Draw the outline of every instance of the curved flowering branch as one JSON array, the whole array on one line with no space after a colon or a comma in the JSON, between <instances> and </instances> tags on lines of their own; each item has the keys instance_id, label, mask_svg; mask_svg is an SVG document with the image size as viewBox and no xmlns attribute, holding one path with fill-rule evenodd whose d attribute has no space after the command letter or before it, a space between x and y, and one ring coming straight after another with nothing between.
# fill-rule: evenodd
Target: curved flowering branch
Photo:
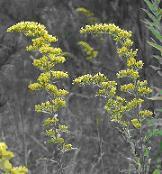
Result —
<instances>
[{"instance_id":1,"label":"curved flowering branch","mask_svg":"<svg viewBox=\"0 0 162 174\"><path fill-rule=\"evenodd\" d=\"M48 94L50 99L47 101L40 104L35 105L35 111L44 113L48 114L48 118L45 119L43 124L45 128L45 133L49 138L49 142L56 144L59 149L63 152L68 151L72 149L72 145L65 142L64 138L64 134L68 133L68 126L62 124L60 120L57 116L60 109L66 106L66 97L69 92L64 89L59 89L57 85L57 81L69 77L68 73L66 72L56 70L55 66L58 64L61 64L65 62L65 58L61 49L59 48L54 48L51 44L57 41L56 37L49 34L45 26L40 24L36 22L20 22L10 27L7 31L10 32L19 32L24 33L24 35L31 38L31 44L26 47L26 51L38 51L41 56L33 60L33 65L41 71L40 75L35 82L29 85L29 89L33 91L41 90Z\"/></svg>"}]
</instances>

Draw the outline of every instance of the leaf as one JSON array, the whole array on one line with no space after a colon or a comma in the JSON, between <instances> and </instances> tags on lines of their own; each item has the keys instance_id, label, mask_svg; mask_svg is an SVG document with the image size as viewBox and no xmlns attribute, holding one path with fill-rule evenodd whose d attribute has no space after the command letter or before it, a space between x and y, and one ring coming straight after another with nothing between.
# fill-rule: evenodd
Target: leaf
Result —
<instances>
[{"instance_id":1,"label":"leaf","mask_svg":"<svg viewBox=\"0 0 162 174\"><path fill-rule=\"evenodd\" d=\"M152 27L156 25L154 23L149 21L150 20L145 19L143 22L148 26L146 27Z\"/></svg>"},{"instance_id":2,"label":"leaf","mask_svg":"<svg viewBox=\"0 0 162 174\"><path fill-rule=\"evenodd\" d=\"M160 70L159 67L158 67L151 65L150 66L151 68L156 71Z\"/></svg>"},{"instance_id":3,"label":"leaf","mask_svg":"<svg viewBox=\"0 0 162 174\"><path fill-rule=\"evenodd\" d=\"M161 173L160 169L155 169L153 173L151 174L160 174Z\"/></svg>"},{"instance_id":4,"label":"leaf","mask_svg":"<svg viewBox=\"0 0 162 174\"><path fill-rule=\"evenodd\" d=\"M149 99L155 101L161 101L162 100L162 96L154 96L147 99Z\"/></svg>"},{"instance_id":5,"label":"leaf","mask_svg":"<svg viewBox=\"0 0 162 174\"><path fill-rule=\"evenodd\" d=\"M153 54L153 58L155 58L160 62L158 63L162 64L162 56L154 55Z\"/></svg>"},{"instance_id":6,"label":"leaf","mask_svg":"<svg viewBox=\"0 0 162 174\"><path fill-rule=\"evenodd\" d=\"M162 15L158 12L156 13L158 14L153 14L147 10L145 9L142 10L147 14L147 15L150 19L150 22L156 27L154 28L158 28L160 31L160 23Z\"/></svg>"},{"instance_id":7,"label":"leaf","mask_svg":"<svg viewBox=\"0 0 162 174\"><path fill-rule=\"evenodd\" d=\"M156 10L156 9L155 5L148 0L144 0L144 1L147 5L150 10L154 13Z\"/></svg>"},{"instance_id":8,"label":"leaf","mask_svg":"<svg viewBox=\"0 0 162 174\"><path fill-rule=\"evenodd\" d=\"M160 32L153 27L149 27L149 29L156 38L157 39L161 42L162 42L162 36Z\"/></svg>"},{"instance_id":9,"label":"leaf","mask_svg":"<svg viewBox=\"0 0 162 174\"><path fill-rule=\"evenodd\" d=\"M155 16L147 10L145 9L143 9L143 10L152 21L153 21L157 20Z\"/></svg>"},{"instance_id":10,"label":"leaf","mask_svg":"<svg viewBox=\"0 0 162 174\"><path fill-rule=\"evenodd\" d=\"M159 45L153 42L148 41L149 44L156 49L160 51L161 55L162 53L162 46Z\"/></svg>"}]
</instances>

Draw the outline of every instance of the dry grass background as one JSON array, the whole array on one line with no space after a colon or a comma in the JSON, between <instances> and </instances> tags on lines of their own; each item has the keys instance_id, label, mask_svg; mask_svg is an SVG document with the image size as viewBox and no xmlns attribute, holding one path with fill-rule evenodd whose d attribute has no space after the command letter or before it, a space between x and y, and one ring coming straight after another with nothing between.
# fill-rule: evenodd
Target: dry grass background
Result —
<instances>
[{"instance_id":1,"label":"dry grass background","mask_svg":"<svg viewBox=\"0 0 162 174\"><path fill-rule=\"evenodd\" d=\"M62 118L70 125L71 135L69 139L78 149L71 153L66 154L64 163L66 163L65 174L117 174L122 172L121 169L126 169L128 164L126 158L129 157L129 148L120 135L113 127L110 123L103 110L103 101L96 99L92 88L86 89L77 87L71 85L72 79L82 74L101 71L100 72L109 74L112 79L116 71L123 66L122 61L118 59L111 39L108 36L101 44L93 38L88 38L95 48L100 51L97 64L90 63L85 60L79 48L76 43L83 37L78 32L81 26L85 25L85 19L77 15L75 8L82 6L86 7L95 13L101 22L109 23L113 22L123 28L133 31L134 35L135 47L139 49L139 58L143 60L145 64L143 72L143 78L148 79L151 85L155 85L160 88L162 82L161 77L156 74L153 76L154 71L149 68L149 65L157 62L151 62L151 58L152 51L146 43L150 35L142 22L144 15L142 11L144 4L142 0L61 0L0 0L0 139L6 141L10 148L16 153L15 164L24 164L28 166L32 174L48 174L55 173L53 167L55 162L47 160L53 158L53 147L44 143L44 139L42 135L42 123L43 115L38 115L33 111L34 105L41 97L27 90L27 85L36 78L39 72L33 68L31 63L32 56L24 50L25 46L29 41L21 35L6 33L7 27L19 21L32 20L45 24L50 32L58 37L59 41L58 45L65 51L71 54L63 68L71 74L71 79L63 85L72 92L68 98L68 107L61 112ZM155 107L160 104L159 103L149 103L150 107ZM154 77L150 79L150 76Z\"/></svg>"}]
</instances>

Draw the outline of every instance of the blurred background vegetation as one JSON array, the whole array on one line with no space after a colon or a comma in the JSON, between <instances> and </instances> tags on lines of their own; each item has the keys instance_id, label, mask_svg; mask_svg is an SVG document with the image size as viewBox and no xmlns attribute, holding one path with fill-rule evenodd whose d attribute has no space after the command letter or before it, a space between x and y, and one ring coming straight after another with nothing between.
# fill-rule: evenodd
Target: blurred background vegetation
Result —
<instances>
[{"instance_id":1,"label":"blurred background vegetation","mask_svg":"<svg viewBox=\"0 0 162 174\"><path fill-rule=\"evenodd\" d=\"M32 65L32 59L35 58L24 50L25 46L29 41L20 34L16 34L6 33L6 29L10 26L18 22L27 20L40 22L45 25L51 34L56 35L59 39L58 46L62 48L67 54L67 61L62 68L71 75L71 79L64 83L65 88L71 92L68 98L68 107L61 112L62 117L69 125L71 131L70 142L78 149L65 155L66 174L117 174L123 172L127 167L127 159L129 156L129 148L120 135L113 127L110 123L103 109L103 102L94 96L93 89L89 88L84 89L72 85L72 80L76 77L83 74L99 72L109 74L110 78L114 78L117 71L122 68L123 62L117 56L114 44L109 37L96 39L87 35L86 40L99 52L97 57L94 62L87 61L84 54L77 43L86 37L79 35L79 28L88 23L85 16L77 13L75 8L84 7L92 11L99 22L106 23L114 23L122 28L132 31L135 43L135 47L139 49L139 57L144 63L144 68L142 74L142 79L147 79L154 90L155 95L162 85L161 71L151 67L159 66L157 61L151 58L155 51L147 43L150 37L149 31L143 22L146 16L142 8L147 8L142 0L60 0L0 0L0 139L5 141L11 149L16 155L14 162L15 165L23 164L27 165L32 174L46 174L54 173L53 168L54 162L51 160L53 155L53 147L46 144L42 134L42 123L43 115L39 115L34 112L34 106L43 96L32 93L27 89L28 84L36 78L39 73ZM161 101L148 101L148 105L152 111L161 106ZM153 143L160 142L160 138L156 138ZM158 150L158 154L153 154L156 160L156 155L162 155ZM154 162L152 166L154 169Z\"/></svg>"}]
</instances>

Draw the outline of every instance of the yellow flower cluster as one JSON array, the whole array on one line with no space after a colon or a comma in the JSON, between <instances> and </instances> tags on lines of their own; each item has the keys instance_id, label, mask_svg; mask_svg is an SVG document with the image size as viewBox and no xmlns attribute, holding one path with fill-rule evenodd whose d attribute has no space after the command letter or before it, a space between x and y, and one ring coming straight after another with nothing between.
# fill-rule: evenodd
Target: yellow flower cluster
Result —
<instances>
[{"instance_id":1,"label":"yellow flower cluster","mask_svg":"<svg viewBox=\"0 0 162 174\"><path fill-rule=\"evenodd\" d=\"M142 61L138 61L134 58L132 57L127 60L127 65L129 68L133 68L142 69L143 65L143 62Z\"/></svg>"},{"instance_id":2,"label":"yellow flower cluster","mask_svg":"<svg viewBox=\"0 0 162 174\"><path fill-rule=\"evenodd\" d=\"M68 78L68 73L61 71L48 71L50 72L41 73L38 78L37 80L39 84L45 86L51 82L51 78L53 81L55 79Z\"/></svg>"},{"instance_id":3,"label":"yellow flower cluster","mask_svg":"<svg viewBox=\"0 0 162 174\"><path fill-rule=\"evenodd\" d=\"M97 72L97 74L93 76L89 74L81 76L81 77L76 78L73 82L77 84L84 85L90 85L91 84L96 85L100 85L102 81L103 82L104 82L108 80L106 76L103 74L99 72L98 74Z\"/></svg>"},{"instance_id":4,"label":"yellow flower cluster","mask_svg":"<svg viewBox=\"0 0 162 174\"><path fill-rule=\"evenodd\" d=\"M153 90L148 87L148 84L146 80L142 81L138 81L137 84L137 88L138 94L142 96L145 95L150 94L152 91Z\"/></svg>"},{"instance_id":5,"label":"yellow flower cluster","mask_svg":"<svg viewBox=\"0 0 162 174\"><path fill-rule=\"evenodd\" d=\"M143 103L145 101L143 99L139 98L134 98L134 99L128 102L126 106L126 110L129 111L137 107Z\"/></svg>"},{"instance_id":6,"label":"yellow flower cluster","mask_svg":"<svg viewBox=\"0 0 162 174\"><path fill-rule=\"evenodd\" d=\"M141 110L139 113L140 116L145 117L150 117L154 114L150 111L148 110Z\"/></svg>"},{"instance_id":7,"label":"yellow flower cluster","mask_svg":"<svg viewBox=\"0 0 162 174\"><path fill-rule=\"evenodd\" d=\"M4 142L0 142L0 170L6 174L26 174L28 173L28 169L27 168L23 166L15 167L12 165L10 161L14 156L13 152L7 150L8 147L7 146Z\"/></svg>"},{"instance_id":8,"label":"yellow flower cluster","mask_svg":"<svg viewBox=\"0 0 162 174\"><path fill-rule=\"evenodd\" d=\"M34 66L39 68L39 69L44 71L48 71L54 68L55 65L59 63L60 65L60 63L64 63L65 61L65 57L61 56L57 55L59 56L54 56L50 54L51 55L46 56L42 56L42 57L38 59L34 59L33 64Z\"/></svg>"},{"instance_id":9,"label":"yellow flower cluster","mask_svg":"<svg viewBox=\"0 0 162 174\"><path fill-rule=\"evenodd\" d=\"M33 37L44 37L45 40L49 42L55 42L57 39L54 37L48 34L48 33L45 26L40 24L36 22L32 22L28 21L30 22L24 21L26 22L20 22L15 25L14 25L7 29L7 32L21 32L25 34L26 36Z\"/></svg>"},{"instance_id":10,"label":"yellow flower cluster","mask_svg":"<svg viewBox=\"0 0 162 174\"><path fill-rule=\"evenodd\" d=\"M133 79L138 79L139 78L139 74L137 70L136 72L134 69L128 69L124 70L120 70L117 74L117 77L120 78L128 78L129 77Z\"/></svg>"},{"instance_id":11,"label":"yellow flower cluster","mask_svg":"<svg viewBox=\"0 0 162 174\"><path fill-rule=\"evenodd\" d=\"M123 85L120 86L121 91L126 92L131 92L135 89L135 85L131 83Z\"/></svg>"},{"instance_id":12,"label":"yellow flower cluster","mask_svg":"<svg viewBox=\"0 0 162 174\"><path fill-rule=\"evenodd\" d=\"M56 85L51 84L47 84L45 88L45 89L56 97L62 97L68 95L69 93L67 90L63 89L58 89Z\"/></svg>"},{"instance_id":13,"label":"yellow flower cluster","mask_svg":"<svg viewBox=\"0 0 162 174\"><path fill-rule=\"evenodd\" d=\"M45 45L43 46L39 49L40 53L44 54L47 55L45 54L50 55L54 55L52 56L56 55L60 55L62 52L63 51L59 48L54 48L49 45Z\"/></svg>"},{"instance_id":14,"label":"yellow flower cluster","mask_svg":"<svg viewBox=\"0 0 162 174\"><path fill-rule=\"evenodd\" d=\"M126 99L119 96L117 96L113 99L114 98L108 98L105 105L105 109L109 114L110 112L111 121L116 122L120 124L125 127L125 126L129 125L128 124L126 120L124 120L124 114L126 111L126 106L125 106L127 103Z\"/></svg>"},{"instance_id":15,"label":"yellow flower cluster","mask_svg":"<svg viewBox=\"0 0 162 174\"><path fill-rule=\"evenodd\" d=\"M116 122L117 122L123 126L127 126L129 125L129 121L127 117L126 116L126 112L132 111L132 110L136 108L144 102L144 100L135 98L133 100L129 101L126 100L126 99L119 96L115 96L117 97L107 99L106 103L105 108L108 113L110 113L111 117L111 121ZM135 123L135 121L132 121L131 119L131 123ZM137 129L137 126L133 126L136 127ZM137 124L137 119L136 121Z\"/></svg>"},{"instance_id":16,"label":"yellow flower cluster","mask_svg":"<svg viewBox=\"0 0 162 174\"><path fill-rule=\"evenodd\" d=\"M112 96L113 97L116 93L116 89L117 83L114 81L108 81L104 82L101 82L100 87L100 88L97 93L100 97L100 95L105 96Z\"/></svg>"},{"instance_id":17,"label":"yellow flower cluster","mask_svg":"<svg viewBox=\"0 0 162 174\"><path fill-rule=\"evenodd\" d=\"M86 54L86 58L87 60L91 60L97 56L98 54L98 52L93 49L87 42L83 41L79 41L78 44L79 45L80 45L82 49L85 53Z\"/></svg>"},{"instance_id":18,"label":"yellow flower cluster","mask_svg":"<svg viewBox=\"0 0 162 174\"><path fill-rule=\"evenodd\" d=\"M38 83L33 83L29 85L28 84L28 88L32 91L34 90L38 90L42 89L42 85Z\"/></svg>"},{"instance_id":19,"label":"yellow flower cluster","mask_svg":"<svg viewBox=\"0 0 162 174\"><path fill-rule=\"evenodd\" d=\"M132 125L136 128L138 129L141 128L142 125L140 121L136 118L135 118L131 120Z\"/></svg>"},{"instance_id":20,"label":"yellow flower cluster","mask_svg":"<svg viewBox=\"0 0 162 174\"><path fill-rule=\"evenodd\" d=\"M47 129L46 131L46 135L50 137L51 137L49 141L51 143L57 144L61 146L62 146L61 150L64 154L64 152L72 150L72 144L69 144L65 143L64 137L63 139L60 135L63 133L67 133L69 132L68 130L68 126L64 125L58 125L60 126L56 126L58 127L54 129L56 130L52 129ZM59 120L54 120L54 122L57 121ZM50 122L51 124L51 119Z\"/></svg>"},{"instance_id":21,"label":"yellow flower cluster","mask_svg":"<svg viewBox=\"0 0 162 174\"><path fill-rule=\"evenodd\" d=\"M54 111L55 112L61 108L66 106L66 104L65 100L64 100L61 98L57 98L50 101L47 101L47 102L35 105L35 111L38 112L50 113L51 115Z\"/></svg>"},{"instance_id":22,"label":"yellow flower cluster","mask_svg":"<svg viewBox=\"0 0 162 174\"><path fill-rule=\"evenodd\" d=\"M58 121L59 123L59 119L55 116L54 117L45 119L43 122L43 125L47 127L51 126L52 125L57 123Z\"/></svg>"},{"instance_id":23,"label":"yellow flower cluster","mask_svg":"<svg viewBox=\"0 0 162 174\"><path fill-rule=\"evenodd\" d=\"M38 77L36 82L29 85L28 88L31 90L40 90L44 91L48 94L50 95L50 101L47 101L43 103L35 105L35 111L38 112L43 112L49 114L53 118L46 119L44 123L45 127L49 124L54 127L51 129L57 133L55 129L59 128L61 125L59 118L57 121L53 117L60 109L66 105L65 97L68 93L69 92L63 89L59 89L57 86L57 81L64 78L68 78L68 74L67 72L59 71L55 70L55 65L57 64L64 63L65 61L64 53L63 52L60 48L54 47L50 44L57 41L56 37L49 34L45 26L36 22L20 22L15 25L12 26L6 31L11 32L21 32L25 34L27 36L31 38L31 44L26 47L27 52L28 51L38 51L41 55L41 57L33 60L33 65L43 72L38 76ZM64 143L59 145L59 148L62 150L66 144L63 140ZM63 134L58 133L58 134L60 134L55 136L60 136L59 138L63 139L65 138L61 137ZM49 136L50 140L53 137Z\"/></svg>"}]
</instances>

